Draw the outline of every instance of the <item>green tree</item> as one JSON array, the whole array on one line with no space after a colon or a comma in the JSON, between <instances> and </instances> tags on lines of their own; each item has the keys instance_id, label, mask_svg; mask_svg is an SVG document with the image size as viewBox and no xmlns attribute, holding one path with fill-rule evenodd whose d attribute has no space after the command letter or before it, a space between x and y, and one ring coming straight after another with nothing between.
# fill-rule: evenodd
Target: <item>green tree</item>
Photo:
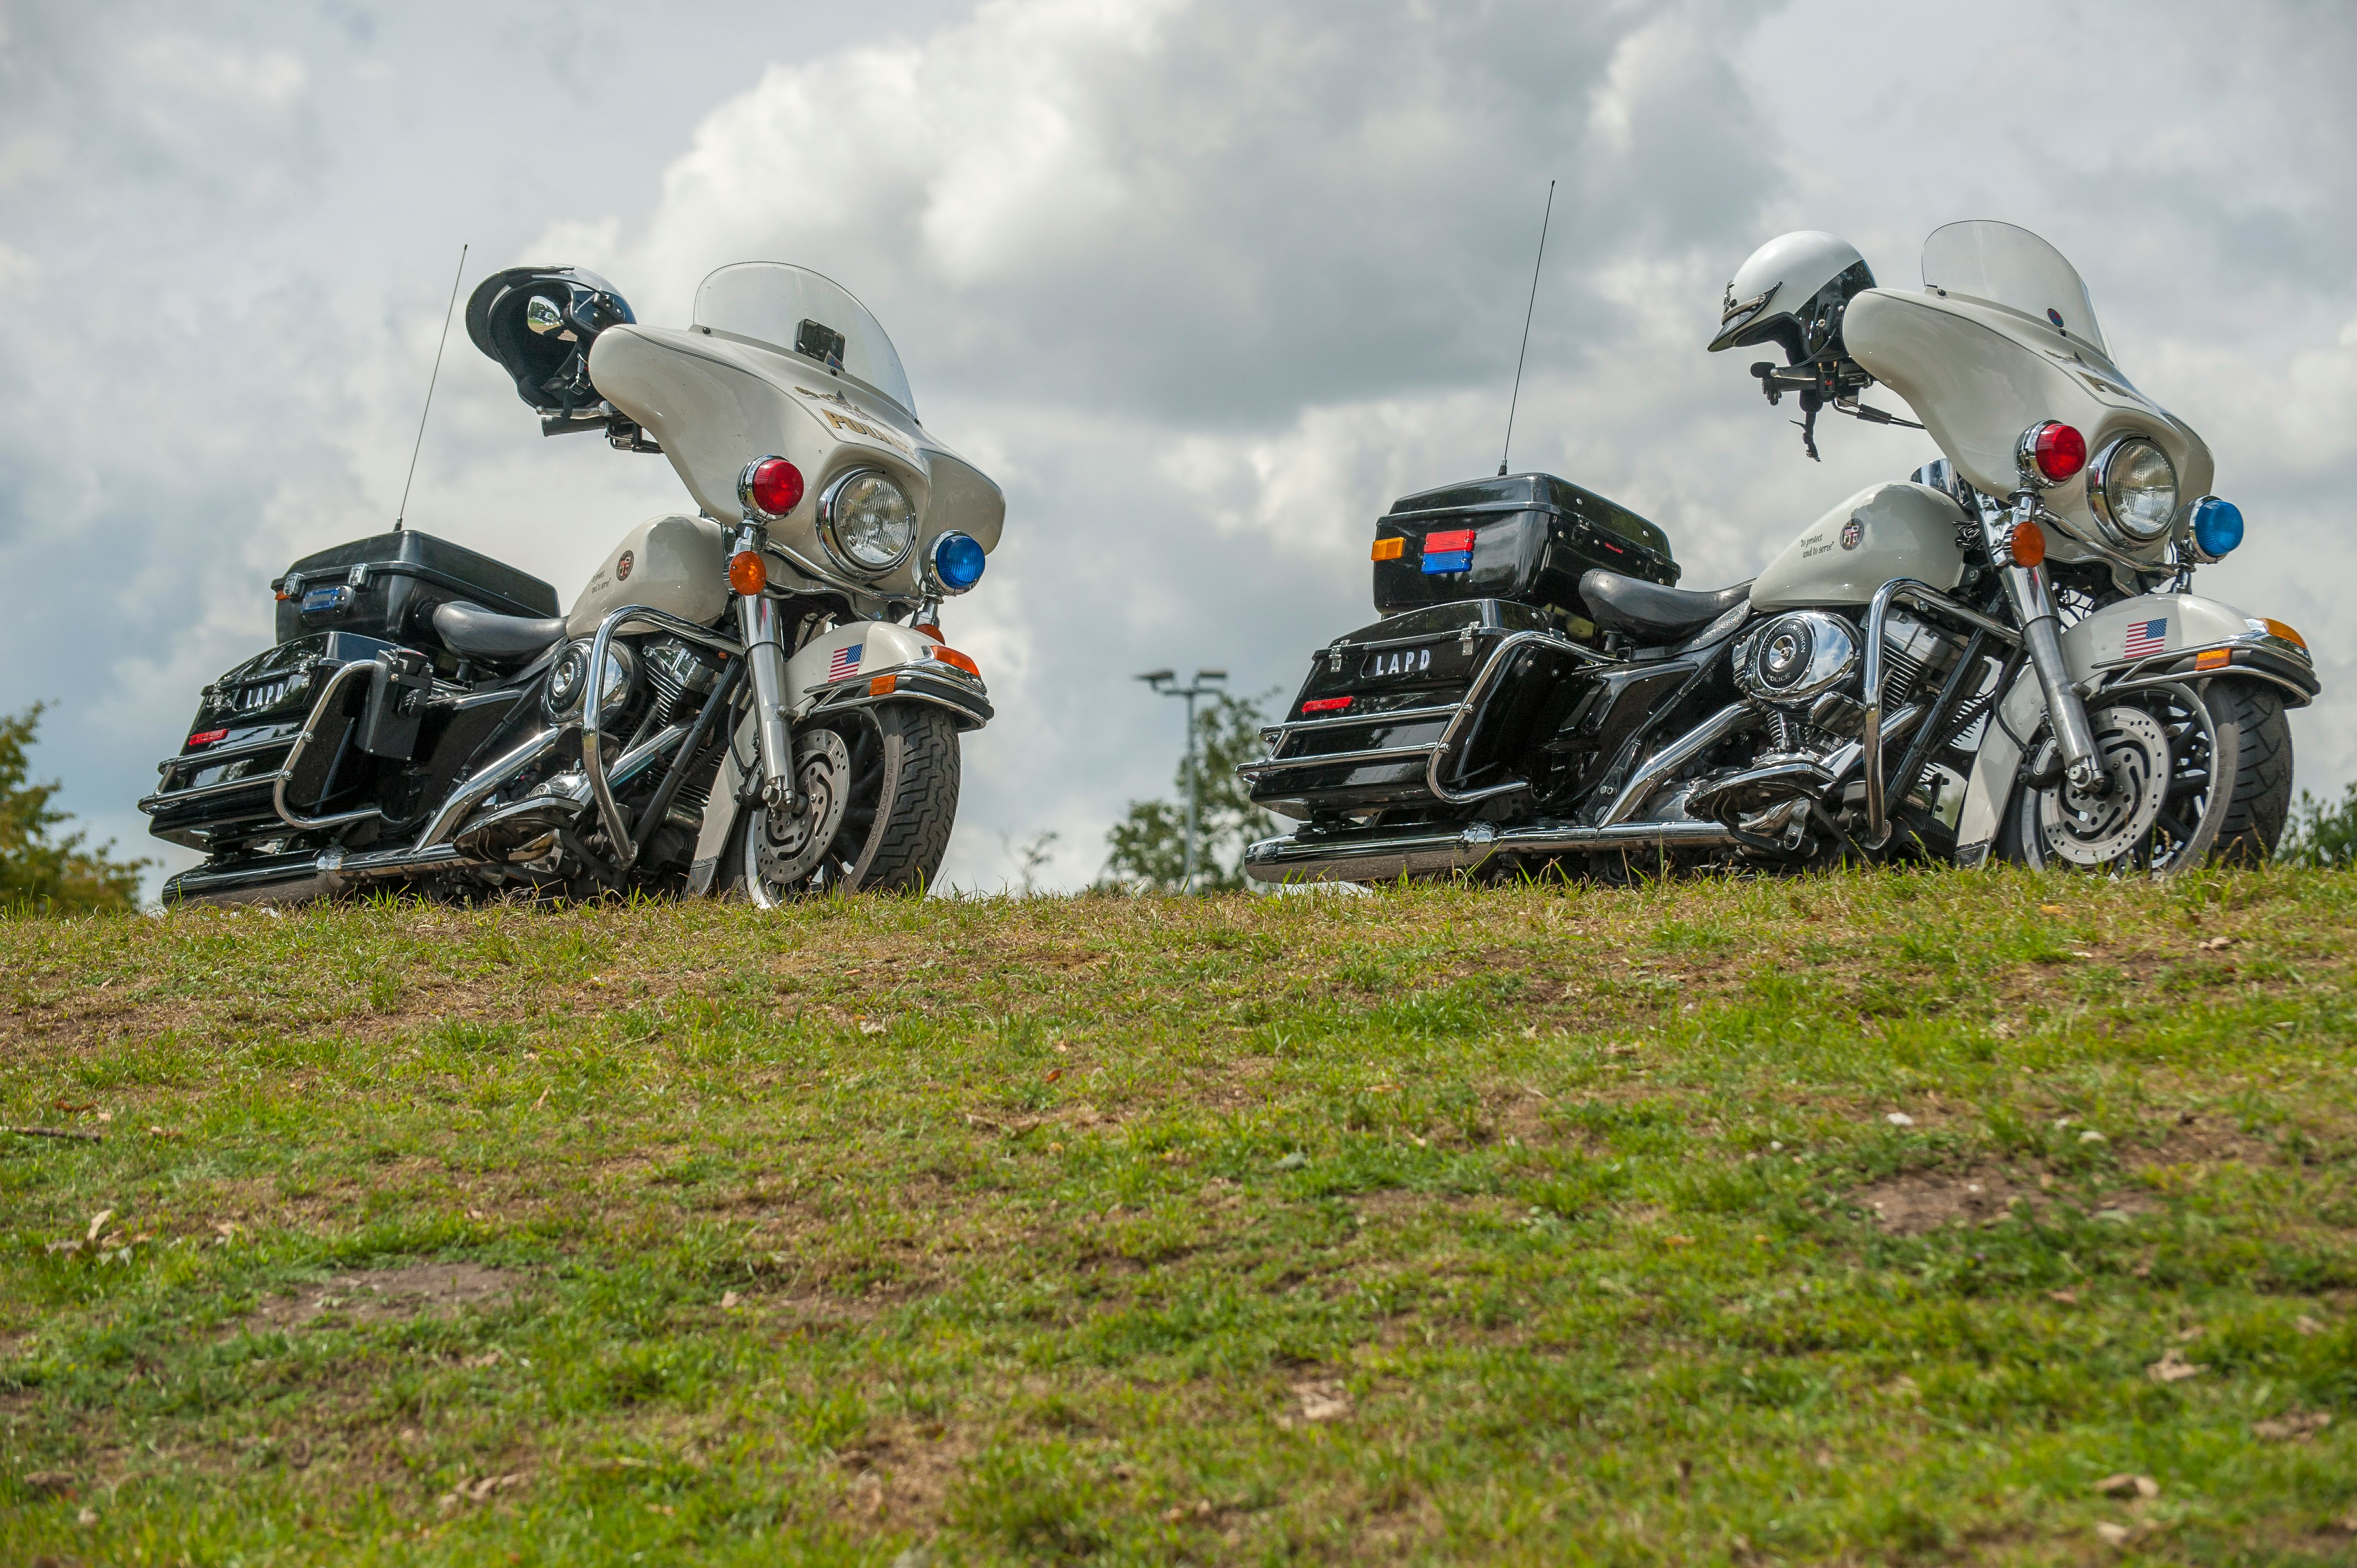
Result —
<instances>
[{"instance_id":1,"label":"green tree","mask_svg":"<svg viewBox=\"0 0 2357 1568\"><path fill-rule=\"evenodd\" d=\"M2357 864L2357 783L2350 784L2338 804L2327 804L2303 790L2293 814L2291 828L2279 848L2276 858L2290 864L2347 869Z\"/></svg>"},{"instance_id":2,"label":"green tree","mask_svg":"<svg viewBox=\"0 0 2357 1568\"><path fill-rule=\"evenodd\" d=\"M85 849L81 832L56 838L53 832L70 818L49 805L60 785L28 783L28 755L44 706L37 704L18 715L0 717L0 909L14 912L70 913L136 908L141 873L150 861L113 859L112 843L99 849Z\"/></svg>"},{"instance_id":3,"label":"green tree","mask_svg":"<svg viewBox=\"0 0 2357 1568\"><path fill-rule=\"evenodd\" d=\"M1256 699L1220 693L1206 699L1196 714L1199 780L1198 888L1239 888L1245 885L1240 864L1246 845L1280 831L1275 816L1250 803L1246 783L1234 771L1239 764L1264 757L1267 750L1257 731L1269 721L1265 705L1277 695L1274 692ZM1126 817L1109 831L1105 884L1136 889L1176 891L1182 886L1185 860L1186 765L1183 755L1174 773L1175 799L1132 801Z\"/></svg>"}]
</instances>

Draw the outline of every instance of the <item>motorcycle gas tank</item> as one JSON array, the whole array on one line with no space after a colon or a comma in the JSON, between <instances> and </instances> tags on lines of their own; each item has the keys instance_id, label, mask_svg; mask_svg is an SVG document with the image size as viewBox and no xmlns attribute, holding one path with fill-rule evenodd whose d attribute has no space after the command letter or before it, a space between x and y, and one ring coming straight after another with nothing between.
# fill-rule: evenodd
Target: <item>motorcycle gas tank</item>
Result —
<instances>
[{"instance_id":1,"label":"motorcycle gas tank","mask_svg":"<svg viewBox=\"0 0 2357 1568\"><path fill-rule=\"evenodd\" d=\"M882 594L914 597L922 591L922 567L941 532L969 533L988 552L998 543L1005 513L1004 495L988 477L939 443L892 400L849 375L835 375L801 356L701 328L680 330L626 325L608 328L597 338L588 368L599 392L656 439L705 515L732 525L744 517L736 485L747 463L772 454L789 458L805 476L805 496L786 517L769 525L771 539L845 584ZM907 492L919 518L915 546L903 564L872 579L835 563L819 534L819 505L833 480L857 467L881 469Z\"/></svg>"},{"instance_id":2,"label":"motorcycle gas tank","mask_svg":"<svg viewBox=\"0 0 2357 1568\"><path fill-rule=\"evenodd\" d=\"M1967 521L1962 507L1944 492L1913 483L1891 482L1868 487L1826 512L1803 533L1758 576L1749 596L1752 607L1763 611L1835 605L1865 605L1887 581L1912 577L1945 592L1960 582L1965 560L1957 541L1957 528Z\"/></svg>"},{"instance_id":3,"label":"motorcycle gas tank","mask_svg":"<svg viewBox=\"0 0 2357 1568\"><path fill-rule=\"evenodd\" d=\"M591 577L566 616L566 632L573 639L594 635L602 618L623 606L644 605L702 626L713 624L727 607L726 558L720 524L705 518L674 514L653 519L629 532Z\"/></svg>"},{"instance_id":4,"label":"motorcycle gas tank","mask_svg":"<svg viewBox=\"0 0 2357 1568\"><path fill-rule=\"evenodd\" d=\"M2171 460L2181 501L2209 493L2214 477L2212 455L2199 435L2130 384L2111 359L2089 342L2014 309L1962 296L1874 288L1853 297L1843 320L1843 342L1858 364L1906 402L1963 478L1984 494L2003 498L2021 487L2015 450L2025 429L2044 420L2057 420L2079 429L2092 456L2124 435L2139 435L2155 441ZM2084 479L2073 478L2044 492L2043 502L2081 533L2100 538ZM2048 530L2049 553L2061 561L2092 559L2093 553L2061 531ZM2167 554L2167 536L2130 553L2157 565Z\"/></svg>"}]
</instances>

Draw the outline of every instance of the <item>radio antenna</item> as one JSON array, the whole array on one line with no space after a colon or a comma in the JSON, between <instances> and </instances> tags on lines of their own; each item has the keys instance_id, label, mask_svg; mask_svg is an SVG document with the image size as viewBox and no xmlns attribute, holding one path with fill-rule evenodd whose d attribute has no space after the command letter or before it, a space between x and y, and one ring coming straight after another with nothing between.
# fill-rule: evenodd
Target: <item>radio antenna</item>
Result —
<instances>
[{"instance_id":1,"label":"radio antenna","mask_svg":"<svg viewBox=\"0 0 2357 1568\"><path fill-rule=\"evenodd\" d=\"M1504 444L1498 475L1502 478L1507 474L1512 425L1519 395L1519 382L1523 371L1544 253L1544 243L1551 218L1552 196L1556 183L1551 178L1547 194L1529 303L1526 306L1525 327L1518 357Z\"/></svg>"},{"instance_id":2,"label":"radio antenna","mask_svg":"<svg viewBox=\"0 0 2357 1568\"><path fill-rule=\"evenodd\" d=\"M406 503L409 495L436 386L438 381L438 369L447 343L447 331L455 311L455 301L463 274L468 246L462 242L462 250L446 316L445 326L439 341L415 442L393 531L397 533L404 531Z\"/></svg>"}]
</instances>

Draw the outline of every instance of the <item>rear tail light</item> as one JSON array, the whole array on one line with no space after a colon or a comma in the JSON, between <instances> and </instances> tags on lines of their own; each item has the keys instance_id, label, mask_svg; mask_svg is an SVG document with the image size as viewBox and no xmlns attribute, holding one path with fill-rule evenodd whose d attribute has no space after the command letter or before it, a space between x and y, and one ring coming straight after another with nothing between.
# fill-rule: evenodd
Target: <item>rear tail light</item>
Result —
<instances>
[{"instance_id":1,"label":"rear tail light","mask_svg":"<svg viewBox=\"0 0 2357 1568\"><path fill-rule=\"evenodd\" d=\"M2046 421L2026 429L2018 446L2018 458L2026 477L2033 477L2043 486L2058 485L2083 471L2088 456L2084 436L2075 427L2055 421Z\"/></svg>"},{"instance_id":2,"label":"rear tail light","mask_svg":"<svg viewBox=\"0 0 2357 1568\"><path fill-rule=\"evenodd\" d=\"M1305 714L1335 711L1348 707L1354 699L1349 695L1307 700L1301 704L1301 712Z\"/></svg>"}]
</instances>

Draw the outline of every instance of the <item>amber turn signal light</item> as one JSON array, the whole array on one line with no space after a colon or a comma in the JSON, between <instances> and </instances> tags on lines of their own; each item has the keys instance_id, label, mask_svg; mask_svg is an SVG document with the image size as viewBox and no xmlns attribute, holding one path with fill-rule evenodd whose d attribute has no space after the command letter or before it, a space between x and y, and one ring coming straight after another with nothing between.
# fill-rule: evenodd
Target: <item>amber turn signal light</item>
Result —
<instances>
[{"instance_id":1,"label":"amber turn signal light","mask_svg":"<svg viewBox=\"0 0 2357 1568\"><path fill-rule=\"evenodd\" d=\"M2026 568L2040 565L2046 558L2047 542L2042 527L2033 520L2025 519L2015 525L2010 537L2008 550L2014 564Z\"/></svg>"},{"instance_id":2,"label":"amber turn signal light","mask_svg":"<svg viewBox=\"0 0 2357 1568\"><path fill-rule=\"evenodd\" d=\"M972 658L958 650L943 646L937 646L928 650L934 660L947 663L978 679L980 675L977 664Z\"/></svg>"},{"instance_id":3,"label":"amber turn signal light","mask_svg":"<svg viewBox=\"0 0 2357 1568\"><path fill-rule=\"evenodd\" d=\"M1373 543L1370 559L1375 562L1396 560L1403 557L1405 541L1402 536L1385 539L1378 539Z\"/></svg>"},{"instance_id":4,"label":"amber turn signal light","mask_svg":"<svg viewBox=\"0 0 2357 1568\"><path fill-rule=\"evenodd\" d=\"M2289 625L2272 618L2263 618L2262 623L2269 634L2290 642L2305 650L2309 646L2302 636Z\"/></svg>"},{"instance_id":5,"label":"amber turn signal light","mask_svg":"<svg viewBox=\"0 0 2357 1568\"><path fill-rule=\"evenodd\" d=\"M727 575L731 589L741 596L748 597L761 593L767 585L766 567L759 552L748 550L735 553L729 563Z\"/></svg>"}]
</instances>

